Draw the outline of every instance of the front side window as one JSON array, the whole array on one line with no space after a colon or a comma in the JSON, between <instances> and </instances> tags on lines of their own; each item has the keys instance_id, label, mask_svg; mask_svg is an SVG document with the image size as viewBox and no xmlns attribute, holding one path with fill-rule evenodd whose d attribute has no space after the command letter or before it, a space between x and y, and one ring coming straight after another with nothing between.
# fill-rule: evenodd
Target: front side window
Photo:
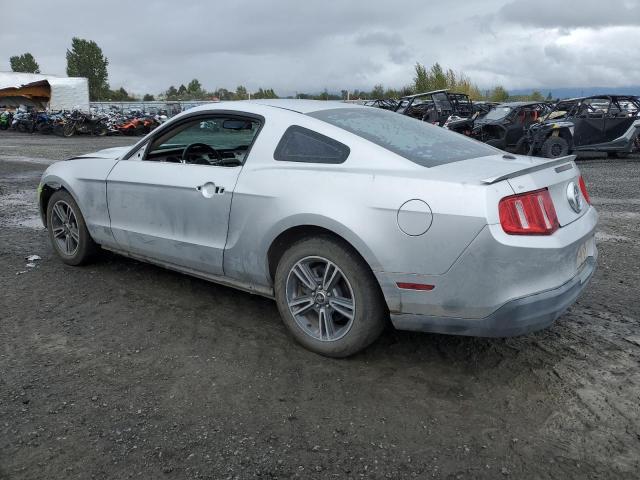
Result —
<instances>
[{"instance_id":1,"label":"front side window","mask_svg":"<svg viewBox=\"0 0 640 480\"><path fill-rule=\"evenodd\" d=\"M342 108L323 110L310 113L308 115L348 131L407 159L424 167L433 167L457 161L486 156L495 155L499 153L496 149L460 134L402 115L384 110L367 107L361 108Z\"/></svg>"},{"instance_id":2,"label":"front side window","mask_svg":"<svg viewBox=\"0 0 640 480\"><path fill-rule=\"evenodd\" d=\"M188 120L167 131L160 134L152 143L147 151L145 160L165 162L221 166L238 166L244 163L246 155L260 128L260 122L254 119L231 116L211 116Z\"/></svg>"},{"instance_id":3,"label":"front side window","mask_svg":"<svg viewBox=\"0 0 640 480\"><path fill-rule=\"evenodd\" d=\"M348 157L350 150L347 146L330 138L308 129L295 125L288 128L285 132L274 153L275 160L297 162L335 164L343 163Z\"/></svg>"}]
</instances>

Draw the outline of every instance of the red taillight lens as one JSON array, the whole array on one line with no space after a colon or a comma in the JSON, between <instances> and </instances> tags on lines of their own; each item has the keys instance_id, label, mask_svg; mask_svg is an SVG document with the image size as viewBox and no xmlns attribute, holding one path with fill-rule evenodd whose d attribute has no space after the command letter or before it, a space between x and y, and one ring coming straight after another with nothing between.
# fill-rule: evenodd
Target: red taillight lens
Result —
<instances>
[{"instance_id":1,"label":"red taillight lens","mask_svg":"<svg viewBox=\"0 0 640 480\"><path fill-rule=\"evenodd\" d=\"M507 197L500 200L499 205L499 215L501 224L503 229L507 234L516 235L550 235L559 228L559 224L554 206L549 192L547 188Z\"/></svg>"},{"instance_id":2,"label":"red taillight lens","mask_svg":"<svg viewBox=\"0 0 640 480\"><path fill-rule=\"evenodd\" d=\"M583 196L589 205L591 203L589 195L586 186L585 182L582 176L580 176L579 179L579 186Z\"/></svg>"}]
</instances>

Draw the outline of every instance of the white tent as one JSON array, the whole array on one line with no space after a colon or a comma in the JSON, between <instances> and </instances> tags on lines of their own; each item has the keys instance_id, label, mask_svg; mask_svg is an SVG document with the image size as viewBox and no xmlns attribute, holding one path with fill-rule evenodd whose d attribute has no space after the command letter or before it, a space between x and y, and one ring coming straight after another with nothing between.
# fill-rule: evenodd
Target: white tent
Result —
<instances>
[{"instance_id":1,"label":"white tent","mask_svg":"<svg viewBox=\"0 0 640 480\"><path fill-rule=\"evenodd\" d=\"M78 77L62 77L49 75L9 72L0 72L0 106L16 106L21 104L30 105L55 111L60 110L71 110L76 109L89 111L89 92L87 79Z\"/></svg>"}]
</instances>

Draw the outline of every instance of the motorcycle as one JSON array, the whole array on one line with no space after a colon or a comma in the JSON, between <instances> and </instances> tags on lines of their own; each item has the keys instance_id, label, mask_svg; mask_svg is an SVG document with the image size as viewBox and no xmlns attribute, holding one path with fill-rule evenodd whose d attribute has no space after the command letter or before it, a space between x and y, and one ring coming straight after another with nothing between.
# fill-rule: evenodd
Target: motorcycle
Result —
<instances>
[{"instance_id":1,"label":"motorcycle","mask_svg":"<svg viewBox=\"0 0 640 480\"><path fill-rule=\"evenodd\" d=\"M11 128L19 132L24 133L33 133L35 126L35 122L33 113L29 112L22 111L18 111L13 117Z\"/></svg>"},{"instance_id":2,"label":"motorcycle","mask_svg":"<svg viewBox=\"0 0 640 480\"><path fill-rule=\"evenodd\" d=\"M11 126L13 119L13 113L9 111L4 111L0 116L0 130L7 130Z\"/></svg>"},{"instance_id":3,"label":"motorcycle","mask_svg":"<svg viewBox=\"0 0 640 480\"><path fill-rule=\"evenodd\" d=\"M100 136L105 136L108 132L107 123L105 117L99 116L94 116L77 111L74 111L67 117L63 123L56 124L54 132L65 137L70 137L76 134L86 134Z\"/></svg>"}]
</instances>

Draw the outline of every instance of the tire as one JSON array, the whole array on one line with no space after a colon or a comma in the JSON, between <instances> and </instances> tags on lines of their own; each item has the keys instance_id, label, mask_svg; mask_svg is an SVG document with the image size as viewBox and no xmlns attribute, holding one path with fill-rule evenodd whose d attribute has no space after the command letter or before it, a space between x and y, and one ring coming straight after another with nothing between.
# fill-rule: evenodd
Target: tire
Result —
<instances>
[{"instance_id":1,"label":"tire","mask_svg":"<svg viewBox=\"0 0 640 480\"><path fill-rule=\"evenodd\" d=\"M521 155L528 155L529 149L529 143L526 137L522 136L517 142L514 148L514 153Z\"/></svg>"},{"instance_id":2,"label":"tire","mask_svg":"<svg viewBox=\"0 0 640 480\"><path fill-rule=\"evenodd\" d=\"M615 158L624 159L628 158L631 154L630 152L608 152L607 155L610 158Z\"/></svg>"},{"instance_id":3,"label":"tire","mask_svg":"<svg viewBox=\"0 0 640 480\"><path fill-rule=\"evenodd\" d=\"M97 251L98 247L87 230L85 221L76 202L70 194L64 190L58 190L50 197L47 207L47 225L50 240L54 250L64 263L75 266L87 263ZM62 219L61 212L66 213L70 209L72 217L66 226ZM67 245L76 247L66 249ZM62 236L58 233L62 228ZM78 239L73 235L74 231Z\"/></svg>"},{"instance_id":4,"label":"tire","mask_svg":"<svg viewBox=\"0 0 640 480\"><path fill-rule=\"evenodd\" d=\"M388 321L388 311L377 281L368 267L354 250L329 236L322 236L303 239L295 243L284 253L277 266L274 287L277 304L284 323L297 341L311 351L329 357L340 358L352 355L364 349L378 338ZM330 272L337 272L336 279L328 288L314 285L315 295L305 284L295 272L310 272L319 283L323 265ZM293 308L298 308L295 318L289 303L293 301L299 301ZM324 329L320 327L322 317L321 313L325 313ZM352 309L345 307L351 298ZM307 270L301 270L299 265L306 265ZM342 313L350 313L352 318Z\"/></svg>"},{"instance_id":5,"label":"tire","mask_svg":"<svg viewBox=\"0 0 640 480\"><path fill-rule=\"evenodd\" d=\"M108 132L106 126L99 126L94 129L93 134L96 136L106 136Z\"/></svg>"},{"instance_id":6,"label":"tire","mask_svg":"<svg viewBox=\"0 0 640 480\"><path fill-rule=\"evenodd\" d=\"M74 135L75 131L75 122L68 122L63 124L62 129L62 135L65 137L70 137Z\"/></svg>"},{"instance_id":7,"label":"tire","mask_svg":"<svg viewBox=\"0 0 640 480\"><path fill-rule=\"evenodd\" d=\"M504 142L500 139L491 139L485 142L486 144L502 150L506 149L505 148Z\"/></svg>"},{"instance_id":8,"label":"tire","mask_svg":"<svg viewBox=\"0 0 640 480\"><path fill-rule=\"evenodd\" d=\"M563 138L558 136L550 136L542 145L540 149L540 153L542 157L549 158L559 158L565 156L569 154L569 145L567 141Z\"/></svg>"}]
</instances>

